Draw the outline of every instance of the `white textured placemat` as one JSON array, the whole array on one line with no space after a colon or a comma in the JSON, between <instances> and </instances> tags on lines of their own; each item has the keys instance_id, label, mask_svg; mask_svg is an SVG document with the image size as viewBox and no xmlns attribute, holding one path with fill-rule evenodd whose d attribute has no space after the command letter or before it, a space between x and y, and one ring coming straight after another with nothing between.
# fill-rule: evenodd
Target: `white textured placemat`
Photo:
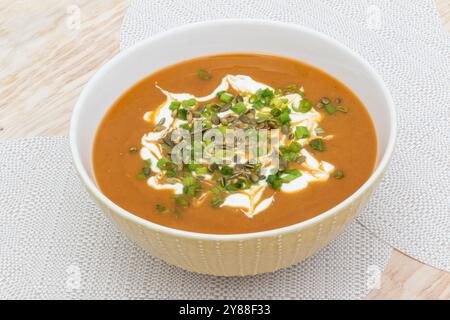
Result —
<instances>
[{"instance_id":1,"label":"white textured placemat","mask_svg":"<svg viewBox=\"0 0 450 320\"><path fill-rule=\"evenodd\" d=\"M376 287L391 252L391 248L371 234L367 229L355 222L332 244L302 264L275 273L243 278L230 278L207 276L192 273L170 266L151 256L130 242L110 224L87 194L72 166L67 138L32 138L0 142L0 299L26 299L43 298L54 299L77 298L93 299L106 298L129 299L147 298L162 299L355 299L364 297L370 289Z\"/></svg>"},{"instance_id":2,"label":"white textured placemat","mask_svg":"<svg viewBox=\"0 0 450 320\"><path fill-rule=\"evenodd\" d=\"M275 20L305 25L334 37L362 55L378 70L392 93L398 110L399 131L398 146L390 168L385 178L359 219L367 227L396 248L423 262L450 272L450 47L450 37L442 29L435 9L431 0L418 1L404 0L391 1L357 0L348 1L328 0L305 1L291 0L284 1L268 0L241 1L237 0L160 0L156 1L134 0L128 10L122 27L121 47L125 48L158 32L187 23L223 18L253 18Z\"/></svg>"}]
</instances>

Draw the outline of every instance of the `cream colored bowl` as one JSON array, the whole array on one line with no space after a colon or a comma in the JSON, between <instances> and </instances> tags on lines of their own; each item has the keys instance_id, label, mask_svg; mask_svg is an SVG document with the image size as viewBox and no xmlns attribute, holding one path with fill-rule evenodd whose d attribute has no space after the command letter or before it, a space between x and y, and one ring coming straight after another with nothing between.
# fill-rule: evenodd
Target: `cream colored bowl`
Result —
<instances>
[{"instance_id":1,"label":"cream colored bowl","mask_svg":"<svg viewBox=\"0 0 450 320\"><path fill-rule=\"evenodd\" d=\"M294 25L256 20L222 20L188 25L156 35L119 54L100 69L85 87L74 110L71 121L70 140L75 166L84 184L114 224L133 241L153 255L171 264L190 271L223 276L250 275L273 271L293 265L307 258L336 238L355 217L360 209L367 201L386 169L394 148L396 129L394 106L389 93L379 76L362 58L335 40L313 30ZM296 59L318 67L339 79L354 91L368 108L376 127L378 143L378 157L376 169L368 181L351 196L334 208L310 220L286 227L258 233L228 235L203 234L178 230L162 226L140 218L113 203L101 192L95 182L92 164L92 150L95 133L102 118L116 99L135 83L163 67L196 57L223 53L259 53L277 55Z\"/></svg>"}]
</instances>

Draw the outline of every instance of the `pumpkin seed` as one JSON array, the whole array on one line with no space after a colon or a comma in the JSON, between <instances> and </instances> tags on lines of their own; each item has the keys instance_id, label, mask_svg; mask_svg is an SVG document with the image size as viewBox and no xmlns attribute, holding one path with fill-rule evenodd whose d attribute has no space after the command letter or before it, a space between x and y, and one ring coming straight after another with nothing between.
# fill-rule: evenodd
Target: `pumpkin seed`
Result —
<instances>
[{"instance_id":1,"label":"pumpkin seed","mask_svg":"<svg viewBox=\"0 0 450 320\"><path fill-rule=\"evenodd\" d=\"M192 111L191 113L189 110L186 116L186 119L188 123L191 123L193 119Z\"/></svg>"},{"instance_id":2,"label":"pumpkin seed","mask_svg":"<svg viewBox=\"0 0 450 320\"><path fill-rule=\"evenodd\" d=\"M219 125L220 123L220 118L216 115L212 115L211 118L211 122L215 125Z\"/></svg>"},{"instance_id":3,"label":"pumpkin seed","mask_svg":"<svg viewBox=\"0 0 450 320\"><path fill-rule=\"evenodd\" d=\"M271 129L274 129L278 128L278 123L274 120L269 120L266 122Z\"/></svg>"},{"instance_id":4,"label":"pumpkin seed","mask_svg":"<svg viewBox=\"0 0 450 320\"><path fill-rule=\"evenodd\" d=\"M225 112L227 111L231 108L232 104L230 103L225 104L224 106L220 107L220 112Z\"/></svg>"},{"instance_id":5,"label":"pumpkin seed","mask_svg":"<svg viewBox=\"0 0 450 320\"><path fill-rule=\"evenodd\" d=\"M201 112L196 110L197 111L192 111L192 114L193 118L201 118Z\"/></svg>"},{"instance_id":6,"label":"pumpkin seed","mask_svg":"<svg viewBox=\"0 0 450 320\"><path fill-rule=\"evenodd\" d=\"M251 122L250 118L245 114L243 115L242 115L239 117L240 121L244 122L242 123L247 123L247 124Z\"/></svg>"},{"instance_id":7,"label":"pumpkin seed","mask_svg":"<svg viewBox=\"0 0 450 320\"><path fill-rule=\"evenodd\" d=\"M326 97L323 97L321 100L322 103L326 105L330 103L330 99Z\"/></svg>"},{"instance_id":8,"label":"pumpkin seed","mask_svg":"<svg viewBox=\"0 0 450 320\"><path fill-rule=\"evenodd\" d=\"M162 125L157 125L156 127L155 125L154 131L156 132L160 132L166 129L167 128Z\"/></svg>"},{"instance_id":9,"label":"pumpkin seed","mask_svg":"<svg viewBox=\"0 0 450 320\"><path fill-rule=\"evenodd\" d=\"M210 172L214 172L214 171L218 170L218 165L216 163L212 163L208 165L208 169Z\"/></svg>"},{"instance_id":10,"label":"pumpkin seed","mask_svg":"<svg viewBox=\"0 0 450 320\"><path fill-rule=\"evenodd\" d=\"M131 146L129 149L129 153L132 154L137 153L138 150L136 146Z\"/></svg>"}]
</instances>

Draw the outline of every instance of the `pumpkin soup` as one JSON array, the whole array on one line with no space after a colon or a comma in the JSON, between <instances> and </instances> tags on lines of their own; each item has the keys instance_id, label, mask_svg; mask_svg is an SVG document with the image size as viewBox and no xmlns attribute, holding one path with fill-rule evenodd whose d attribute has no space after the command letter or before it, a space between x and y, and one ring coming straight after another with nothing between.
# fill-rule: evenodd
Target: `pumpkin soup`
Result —
<instances>
[{"instance_id":1,"label":"pumpkin soup","mask_svg":"<svg viewBox=\"0 0 450 320\"><path fill-rule=\"evenodd\" d=\"M176 229L215 234L231 234L261 231L291 225L311 218L332 208L356 191L370 176L375 164L377 151L375 130L367 110L351 90L330 75L309 65L282 57L252 54L229 54L198 58L177 64L154 73L131 88L111 107L98 129L93 150L94 169L97 182L103 193L122 208L147 220Z\"/></svg>"}]
</instances>

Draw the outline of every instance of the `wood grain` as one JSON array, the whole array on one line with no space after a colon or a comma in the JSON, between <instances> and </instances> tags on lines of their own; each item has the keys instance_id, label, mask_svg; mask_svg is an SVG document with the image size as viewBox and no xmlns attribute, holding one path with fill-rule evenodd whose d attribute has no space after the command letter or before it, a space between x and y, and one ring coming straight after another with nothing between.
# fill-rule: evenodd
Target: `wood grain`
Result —
<instances>
[{"instance_id":1,"label":"wood grain","mask_svg":"<svg viewBox=\"0 0 450 320\"><path fill-rule=\"evenodd\" d=\"M82 89L95 70L115 55L119 49L119 32L122 20L128 1L47 1L5 1L0 1L1 23L0 32L1 46L0 61L2 68L0 74L0 125L3 129L0 138L6 138L41 135L67 135L69 121L72 109ZM80 9L81 15L80 30L71 29L66 25L70 16L66 11L75 2Z\"/></svg>"},{"instance_id":2,"label":"wood grain","mask_svg":"<svg viewBox=\"0 0 450 320\"><path fill-rule=\"evenodd\" d=\"M69 121L72 109L83 87L95 71L119 51L119 32L122 20L129 1L123 0L98 1L78 0L46 0L34 1L20 0L12 1L0 0L0 139L42 135L67 135ZM367 299L450 299L450 274L425 265L395 250L383 275L380 288L371 292ZM450 32L450 0L435 0L444 27ZM80 29L74 28L70 22L73 17L73 5L80 7Z\"/></svg>"}]
</instances>

